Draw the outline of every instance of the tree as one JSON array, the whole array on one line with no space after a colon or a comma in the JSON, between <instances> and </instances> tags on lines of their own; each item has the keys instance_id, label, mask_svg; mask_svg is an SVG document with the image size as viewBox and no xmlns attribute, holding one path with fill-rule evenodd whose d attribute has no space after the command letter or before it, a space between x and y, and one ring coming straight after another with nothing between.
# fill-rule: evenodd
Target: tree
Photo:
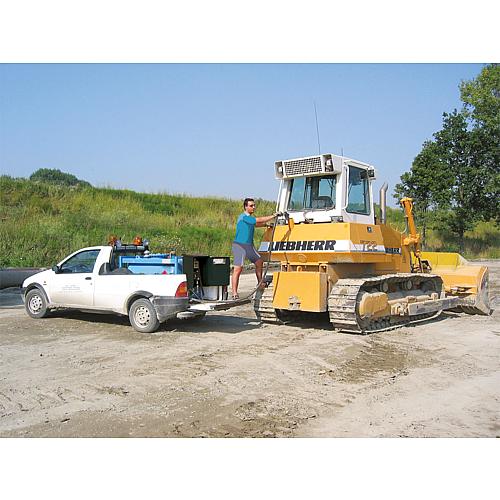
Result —
<instances>
[{"instance_id":1,"label":"tree","mask_svg":"<svg viewBox=\"0 0 500 500\"><path fill-rule=\"evenodd\" d=\"M57 169L49 169L43 168L37 170L30 176L30 180L35 181L47 182L48 183L66 186L72 186L91 187L91 184L86 181L78 179L77 177L71 174L63 172Z\"/></svg>"},{"instance_id":2,"label":"tree","mask_svg":"<svg viewBox=\"0 0 500 500\"><path fill-rule=\"evenodd\" d=\"M418 222L422 227L422 245L425 246L426 240L427 229L429 222L430 211L449 202L448 192L449 182L449 176L447 171L441 158L439 148L434 141L426 141L423 145L422 150L415 158L412 164L410 171L405 173L401 176L401 183L397 184L395 188L395 198L399 201L402 197L407 196L413 198L415 202L414 207L415 215Z\"/></svg>"},{"instance_id":3,"label":"tree","mask_svg":"<svg viewBox=\"0 0 500 500\"><path fill-rule=\"evenodd\" d=\"M471 132L473 136L474 150L476 154L476 165L482 170L485 177L483 189L487 201L482 208L486 215L500 223L500 66L496 64L489 64L484 67L475 79L462 82L460 86L461 98L464 104L463 112L468 119L471 126Z\"/></svg>"},{"instance_id":4,"label":"tree","mask_svg":"<svg viewBox=\"0 0 500 500\"><path fill-rule=\"evenodd\" d=\"M425 142L421 151L415 159L409 172L401 175L401 183L396 186L396 195L407 195L417 199L417 211L424 226L423 236L429 220L429 210L443 209L447 213L446 224L458 236L460 251L464 251L464 233L480 220L493 220L500 221L500 67L496 65L486 65L476 79L460 83L461 98L464 104L461 112L443 113L443 129L433 134L433 140Z\"/></svg>"},{"instance_id":5,"label":"tree","mask_svg":"<svg viewBox=\"0 0 500 500\"><path fill-rule=\"evenodd\" d=\"M447 173L447 192L441 205L451 208L446 219L450 229L457 234L459 242L460 252L464 251L464 232L473 228L477 221L489 217L488 200L488 192L487 188L489 180L487 169L482 165L478 134L470 133L465 115L456 110L451 114L443 113L443 129L434 134L436 146Z\"/></svg>"},{"instance_id":6,"label":"tree","mask_svg":"<svg viewBox=\"0 0 500 500\"><path fill-rule=\"evenodd\" d=\"M472 119L478 126L483 126L498 134L500 131L500 66L496 64L485 65L480 74L475 79L468 81L463 81L460 85L460 91L461 99L464 104L464 111L467 117Z\"/></svg>"}]
</instances>

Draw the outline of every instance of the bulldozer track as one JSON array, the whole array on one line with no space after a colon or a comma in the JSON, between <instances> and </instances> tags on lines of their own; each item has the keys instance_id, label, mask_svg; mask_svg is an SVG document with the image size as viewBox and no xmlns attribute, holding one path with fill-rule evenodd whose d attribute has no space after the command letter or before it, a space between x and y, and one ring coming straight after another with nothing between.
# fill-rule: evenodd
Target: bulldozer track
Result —
<instances>
[{"instance_id":1,"label":"bulldozer track","mask_svg":"<svg viewBox=\"0 0 500 500\"><path fill-rule=\"evenodd\" d=\"M432 283L436 290L440 290L442 286L441 278L434 275L426 275L411 273L400 273L367 278L349 279L339 279L332 288L328 300L328 308L331 325L336 329L352 333L365 334L386 331L435 318L440 315L442 311L435 312L413 316L389 316L372 319L362 319L358 312L359 303L363 292L380 289L385 282L387 287L405 285L409 280L412 284L412 288L419 288L424 283Z\"/></svg>"},{"instance_id":2,"label":"bulldozer track","mask_svg":"<svg viewBox=\"0 0 500 500\"><path fill-rule=\"evenodd\" d=\"M271 282L264 290L259 290L256 294L254 301L254 310L256 315L259 320L266 323L277 324L283 324L283 321L281 321L277 314L276 309L273 308L273 286Z\"/></svg>"},{"instance_id":3,"label":"bulldozer track","mask_svg":"<svg viewBox=\"0 0 500 500\"><path fill-rule=\"evenodd\" d=\"M359 316L358 307L362 294L367 291L380 289L385 281L388 287L401 286L411 280L413 289L417 289L424 283L432 282L437 292L442 288L442 282L440 276L409 273L400 273L366 278L350 279L339 279L332 288L328 300L328 310L330 322L335 329L346 332L360 334L376 333L391 330L405 326L415 324L438 317L442 311L412 316L393 316L371 319L363 319ZM287 323L285 315L287 311L276 310L273 306L273 286L271 282L268 287L256 294L254 301L254 310L258 319L262 322L270 324L283 324Z\"/></svg>"}]
</instances>

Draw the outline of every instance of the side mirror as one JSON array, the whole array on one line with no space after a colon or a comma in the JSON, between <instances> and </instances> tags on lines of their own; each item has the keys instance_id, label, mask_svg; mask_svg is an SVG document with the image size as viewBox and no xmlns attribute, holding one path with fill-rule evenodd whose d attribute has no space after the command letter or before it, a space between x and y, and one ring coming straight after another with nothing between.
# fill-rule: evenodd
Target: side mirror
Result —
<instances>
[{"instance_id":1,"label":"side mirror","mask_svg":"<svg viewBox=\"0 0 500 500\"><path fill-rule=\"evenodd\" d=\"M51 268L53 272L57 274L57 272L58 274L60 270L58 266L56 265L55 265Z\"/></svg>"}]
</instances>

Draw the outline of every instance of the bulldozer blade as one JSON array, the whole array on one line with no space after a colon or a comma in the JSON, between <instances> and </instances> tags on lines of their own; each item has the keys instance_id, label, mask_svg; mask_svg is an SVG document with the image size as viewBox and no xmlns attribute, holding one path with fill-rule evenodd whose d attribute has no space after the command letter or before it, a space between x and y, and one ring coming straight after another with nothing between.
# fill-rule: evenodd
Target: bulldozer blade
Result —
<instances>
[{"instance_id":1,"label":"bulldozer blade","mask_svg":"<svg viewBox=\"0 0 500 500\"><path fill-rule=\"evenodd\" d=\"M477 294L462 298L459 302L463 311L469 314L488 315L492 314L492 308L490 307L489 294L489 282L488 271L486 270L481 281Z\"/></svg>"},{"instance_id":2,"label":"bulldozer blade","mask_svg":"<svg viewBox=\"0 0 500 500\"><path fill-rule=\"evenodd\" d=\"M489 315L492 311L489 299L489 282L488 267L481 265L476 265L470 263L458 253L422 252L421 257L423 260L427 260L431 267L431 273L438 275L443 279L446 296L459 296L458 304L463 311L469 314Z\"/></svg>"}]
</instances>

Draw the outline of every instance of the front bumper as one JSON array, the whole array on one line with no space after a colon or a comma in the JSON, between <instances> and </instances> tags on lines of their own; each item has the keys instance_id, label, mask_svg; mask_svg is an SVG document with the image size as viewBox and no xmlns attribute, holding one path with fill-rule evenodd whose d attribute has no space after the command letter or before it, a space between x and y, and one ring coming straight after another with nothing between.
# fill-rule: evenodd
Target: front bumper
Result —
<instances>
[{"instance_id":1,"label":"front bumper","mask_svg":"<svg viewBox=\"0 0 500 500\"><path fill-rule=\"evenodd\" d=\"M162 322L174 317L176 317L177 313L182 312L187 310L189 305L189 297L176 297L154 296L151 301L155 308L157 315L159 321Z\"/></svg>"}]
</instances>

